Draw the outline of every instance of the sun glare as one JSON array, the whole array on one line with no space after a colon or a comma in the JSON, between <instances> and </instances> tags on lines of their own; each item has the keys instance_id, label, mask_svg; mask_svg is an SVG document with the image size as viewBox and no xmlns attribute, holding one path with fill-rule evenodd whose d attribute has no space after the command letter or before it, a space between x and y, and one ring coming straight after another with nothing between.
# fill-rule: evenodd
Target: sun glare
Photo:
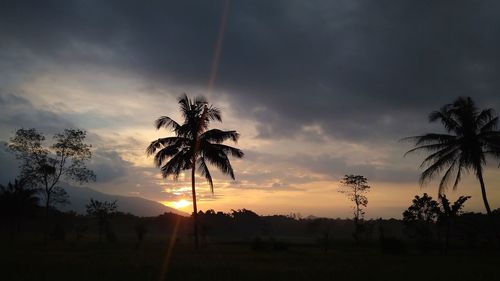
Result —
<instances>
[{"instance_id":1,"label":"sun glare","mask_svg":"<svg viewBox=\"0 0 500 281\"><path fill-rule=\"evenodd\" d=\"M190 201L183 199L176 201L170 201L164 202L164 205L178 209L181 209L191 205L193 204Z\"/></svg>"}]
</instances>

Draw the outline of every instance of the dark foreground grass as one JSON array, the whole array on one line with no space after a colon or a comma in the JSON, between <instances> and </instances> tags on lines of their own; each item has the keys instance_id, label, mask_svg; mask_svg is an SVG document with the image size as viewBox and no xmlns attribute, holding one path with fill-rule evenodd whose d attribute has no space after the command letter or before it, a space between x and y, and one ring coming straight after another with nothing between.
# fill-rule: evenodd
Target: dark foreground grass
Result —
<instances>
[{"instance_id":1,"label":"dark foreground grass","mask_svg":"<svg viewBox=\"0 0 500 281\"><path fill-rule=\"evenodd\" d=\"M500 280L500 257L494 253L467 252L455 253L445 256L437 254L406 254L398 255L382 254L375 248L366 248L362 249L345 247L325 253L314 247L298 246L292 247L285 251L254 251L246 244L214 244L198 252L194 251L191 245L185 242L178 242L174 249L163 280L318 280ZM23 243L1 243L0 270L0 280L86 280L159 280L167 250L167 243L155 242L147 242L140 246L133 243L101 243L95 242L50 244L46 249L39 242Z\"/></svg>"}]
</instances>

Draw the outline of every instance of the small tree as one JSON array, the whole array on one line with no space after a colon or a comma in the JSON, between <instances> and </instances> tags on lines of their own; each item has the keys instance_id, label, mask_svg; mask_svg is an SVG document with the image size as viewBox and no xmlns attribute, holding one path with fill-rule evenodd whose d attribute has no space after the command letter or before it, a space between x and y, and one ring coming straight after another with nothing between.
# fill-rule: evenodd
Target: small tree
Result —
<instances>
[{"instance_id":1,"label":"small tree","mask_svg":"<svg viewBox=\"0 0 500 281\"><path fill-rule=\"evenodd\" d=\"M447 253L449 246L450 235L452 229L452 225L454 221L461 213L465 203L471 196L460 196L451 206L449 201L444 194L439 197L440 205L440 210L438 218L438 224L445 228L445 237L444 252Z\"/></svg>"},{"instance_id":2,"label":"small tree","mask_svg":"<svg viewBox=\"0 0 500 281\"><path fill-rule=\"evenodd\" d=\"M46 240L47 234L49 212L50 208L57 204L65 203L69 200L67 194L59 184L61 179L64 179L81 183L95 180L95 174L86 168L86 163L91 157L90 145L84 143L86 132L78 129L65 129L63 133L58 133L53 136L54 143L50 146L44 146L45 136L35 129L20 129L16 131L15 136L10 139L9 147L12 152L14 152L18 160L20 160L21 180L33 188L40 190L43 195L46 213L45 234L44 236Z\"/></svg>"},{"instance_id":3,"label":"small tree","mask_svg":"<svg viewBox=\"0 0 500 281\"><path fill-rule=\"evenodd\" d=\"M403 222L405 226L406 233L412 238L416 239L417 245L422 251L428 251L433 238L433 228L440 214L439 203L426 193L424 193L422 197L416 195L412 201L412 205L407 210L403 212Z\"/></svg>"},{"instance_id":4,"label":"small tree","mask_svg":"<svg viewBox=\"0 0 500 281\"><path fill-rule=\"evenodd\" d=\"M108 220L109 216L115 213L118 206L116 200L111 202L107 201L101 201L95 200L91 198L90 203L86 205L87 214L92 217L96 218L98 220L99 236L99 241L102 241L102 235L105 230L109 231L109 227Z\"/></svg>"},{"instance_id":5,"label":"small tree","mask_svg":"<svg viewBox=\"0 0 500 281\"><path fill-rule=\"evenodd\" d=\"M433 223L437 221L439 214L439 205L437 201L433 200L431 196L426 193L424 193L422 197L416 195L414 199L412 200L412 204L407 210L403 212L403 221L406 222L420 221L428 223Z\"/></svg>"},{"instance_id":6,"label":"small tree","mask_svg":"<svg viewBox=\"0 0 500 281\"><path fill-rule=\"evenodd\" d=\"M353 208L354 214L354 219L355 227L354 238L358 241L361 229L361 225L360 221L362 221L364 217L365 213L364 208L366 208L368 203L368 199L364 194L368 193L371 186L367 185L368 180L364 177L360 175L345 175L343 179L340 182L339 192L345 194L354 204Z\"/></svg>"}]
</instances>

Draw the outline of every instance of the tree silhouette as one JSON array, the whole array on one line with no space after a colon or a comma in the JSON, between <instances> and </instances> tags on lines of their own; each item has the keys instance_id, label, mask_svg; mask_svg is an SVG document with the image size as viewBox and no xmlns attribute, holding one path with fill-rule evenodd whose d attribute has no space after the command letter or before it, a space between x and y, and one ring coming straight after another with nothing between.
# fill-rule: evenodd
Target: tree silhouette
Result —
<instances>
[{"instance_id":1,"label":"tree silhouette","mask_svg":"<svg viewBox=\"0 0 500 281\"><path fill-rule=\"evenodd\" d=\"M439 111L432 112L429 116L429 122L435 122L440 121L446 130L448 134L433 133L407 138L415 142L416 147L408 151L405 155L418 151L426 151L430 153L421 164L419 168L425 168L420 177L421 186L438 174L445 171L439 185L439 194L443 194L450 180L454 177L453 190L456 188L461 179L463 172L473 171L479 181L483 200L487 213L491 216L491 210L487 199L485 183L483 177L483 167L486 163L486 155L499 157L500 132L496 130L498 120L498 116L494 116L494 112L491 108L482 110L478 109L470 97L460 97L452 103L444 105Z\"/></svg>"},{"instance_id":2,"label":"tree silhouette","mask_svg":"<svg viewBox=\"0 0 500 281\"><path fill-rule=\"evenodd\" d=\"M471 196L461 196L451 205L449 200L446 197L446 195L441 195L438 199L440 202L440 210L438 218L438 223L443 226L444 226L445 230L445 239L444 252L447 253L449 246L450 235L452 228L452 224L456 217L460 215L465 203Z\"/></svg>"},{"instance_id":3,"label":"tree silhouette","mask_svg":"<svg viewBox=\"0 0 500 281\"><path fill-rule=\"evenodd\" d=\"M430 248L433 236L433 229L440 215L440 210L439 203L426 193L421 196L416 195L412 201L412 205L408 209L403 212L403 221L407 234L411 237L417 239L417 245L424 251L428 251Z\"/></svg>"},{"instance_id":4,"label":"tree silhouette","mask_svg":"<svg viewBox=\"0 0 500 281\"><path fill-rule=\"evenodd\" d=\"M0 218L11 227L15 225L18 232L22 220L32 217L35 213L37 208L39 199L36 196L37 190L28 188L25 188L23 182L16 179L13 183L9 182L6 186L0 185Z\"/></svg>"},{"instance_id":5,"label":"tree silhouette","mask_svg":"<svg viewBox=\"0 0 500 281\"><path fill-rule=\"evenodd\" d=\"M46 240L49 214L49 210L53 205L67 202L67 194L62 187L58 185L61 179L71 180L81 183L96 179L94 173L86 168L86 161L91 158L90 145L84 143L86 132L76 129L65 129L63 133L58 133L53 136L54 143L49 147L44 146L45 137L35 129L20 129L16 131L15 136L10 139L9 147L20 161L21 178L27 185L40 190L44 196L46 216L45 231L44 239Z\"/></svg>"},{"instance_id":6,"label":"tree silhouette","mask_svg":"<svg viewBox=\"0 0 500 281\"><path fill-rule=\"evenodd\" d=\"M161 168L162 174L164 178L171 176L177 180L181 171L191 169L191 173L193 208L195 247L199 248L195 179L196 167L207 181L213 194L213 183L211 174L208 168L208 162L218 168L221 172L228 175L235 180L234 172L229 159L228 155L239 158L243 157L243 152L236 148L222 144L224 141L229 140L236 142L240 135L234 130L226 131L215 129L208 130L211 121L222 121L220 110L213 106L208 104L207 100L203 97L198 97L192 100L185 94L178 101L184 121L181 125L169 117L165 116L159 118L154 122L157 129L163 128L172 129L176 136L171 137L161 138L154 141L147 147L146 152L148 156L154 154L154 162L156 166Z\"/></svg>"},{"instance_id":7,"label":"tree silhouette","mask_svg":"<svg viewBox=\"0 0 500 281\"><path fill-rule=\"evenodd\" d=\"M347 196L354 204L353 211L354 209L354 219L355 227L354 238L358 241L359 237L359 233L361 229L360 220L362 220L365 214L364 207L366 207L368 203L368 198L364 195L369 191L370 187L367 183L367 179L360 175L345 175L343 179L340 182L339 192L347 195Z\"/></svg>"},{"instance_id":8,"label":"tree silhouette","mask_svg":"<svg viewBox=\"0 0 500 281\"><path fill-rule=\"evenodd\" d=\"M109 226L108 221L109 216L115 212L118 206L116 200L111 202L107 201L102 202L91 198L90 203L86 205L87 215L94 217L98 220L99 236L99 241L102 241L102 235L104 232L104 230L108 230Z\"/></svg>"},{"instance_id":9,"label":"tree silhouette","mask_svg":"<svg viewBox=\"0 0 500 281\"><path fill-rule=\"evenodd\" d=\"M416 195L412 201L412 205L403 213L403 221L415 221L432 222L436 222L438 218L439 214L439 205L437 201L433 200L431 196L426 193L424 193L422 197Z\"/></svg>"},{"instance_id":10,"label":"tree silhouette","mask_svg":"<svg viewBox=\"0 0 500 281\"><path fill-rule=\"evenodd\" d=\"M432 237L432 226L436 224L445 228L445 237L444 252L447 253L449 247L449 243L452 226L453 221L460 215L465 202L471 197L469 196L461 196L451 205L445 194L438 197L438 201L434 200L425 192L422 197L418 196L418 195L413 199L412 204L403 214L403 221L406 227L406 229L410 231L410 236L416 236L420 243L429 244ZM430 245L424 245L427 247Z\"/></svg>"}]
</instances>

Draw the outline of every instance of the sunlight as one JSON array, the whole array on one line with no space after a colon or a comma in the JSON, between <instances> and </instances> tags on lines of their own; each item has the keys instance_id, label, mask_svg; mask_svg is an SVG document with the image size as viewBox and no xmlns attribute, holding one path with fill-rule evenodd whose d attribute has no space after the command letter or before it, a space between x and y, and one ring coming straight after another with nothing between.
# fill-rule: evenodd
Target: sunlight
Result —
<instances>
[{"instance_id":1,"label":"sunlight","mask_svg":"<svg viewBox=\"0 0 500 281\"><path fill-rule=\"evenodd\" d=\"M182 209L191 205L193 204L190 201L183 199L176 201L171 201L161 202L165 205L169 207L172 207L176 209Z\"/></svg>"}]
</instances>

